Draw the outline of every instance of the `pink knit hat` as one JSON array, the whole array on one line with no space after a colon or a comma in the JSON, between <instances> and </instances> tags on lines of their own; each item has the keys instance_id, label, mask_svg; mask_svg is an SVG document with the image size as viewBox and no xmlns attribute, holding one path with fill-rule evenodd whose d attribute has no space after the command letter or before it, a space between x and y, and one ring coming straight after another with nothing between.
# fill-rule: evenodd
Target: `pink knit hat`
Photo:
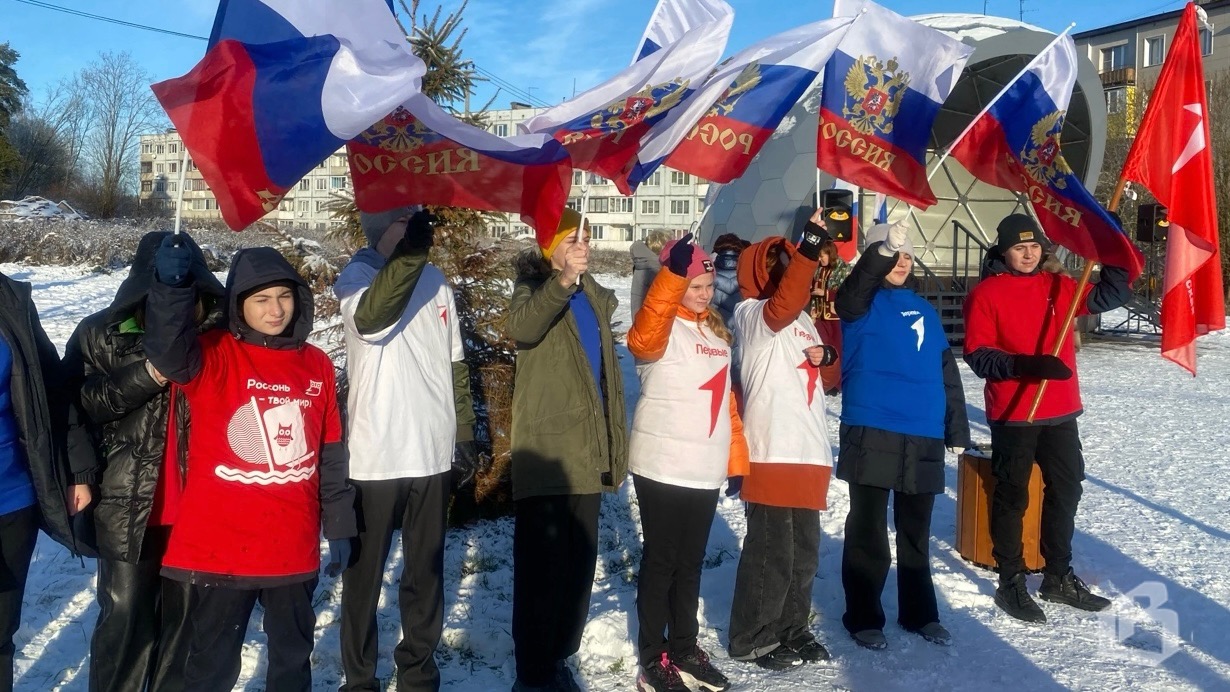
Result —
<instances>
[{"instance_id":1,"label":"pink knit hat","mask_svg":"<svg viewBox=\"0 0 1230 692\"><path fill-rule=\"evenodd\" d=\"M709 254L703 251L699 246L695 246L690 264L688 268L686 277L689 281L705 273L713 273L715 269L712 259ZM669 241L663 248L659 255L659 260L664 268L669 262L670 251L681 240L675 239Z\"/></svg>"}]
</instances>

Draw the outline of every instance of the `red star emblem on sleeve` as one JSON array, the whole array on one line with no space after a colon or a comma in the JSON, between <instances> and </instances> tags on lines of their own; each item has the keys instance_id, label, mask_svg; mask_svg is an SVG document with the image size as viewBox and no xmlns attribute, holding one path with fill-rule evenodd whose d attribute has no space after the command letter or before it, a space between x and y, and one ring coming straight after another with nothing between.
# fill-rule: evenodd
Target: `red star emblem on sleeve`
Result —
<instances>
[{"instance_id":1,"label":"red star emblem on sleeve","mask_svg":"<svg viewBox=\"0 0 1230 692\"><path fill-rule=\"evenodd\" d=\"M814 401L814 396L819 378L820 374L818 368L810 365L807 359L804 359L798 368L806 373L807 381L806 386L808 407L810 408Z\"/></svg>"}]
</instances>

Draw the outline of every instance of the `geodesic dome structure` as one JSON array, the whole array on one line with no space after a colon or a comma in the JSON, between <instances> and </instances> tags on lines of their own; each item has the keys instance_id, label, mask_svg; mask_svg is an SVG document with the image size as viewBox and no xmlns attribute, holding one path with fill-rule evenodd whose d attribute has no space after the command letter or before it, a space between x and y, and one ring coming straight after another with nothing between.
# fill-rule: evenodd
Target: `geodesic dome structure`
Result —
<instances>
[{"instance_id":1,"label":"geodesic dome structure","mask_svg":"<svg viewBox=\"0 0 1230 692\"><path fill-rule=\"evenodd\" d=\"M700 229L701 244L710 248L715 237L731 232L753 241L775 234L795 238L815 204L817 191L833 187L833 177L816 172L816 129L820 95L819 78L813 88L790 112L743 176L719 189ZM957 161L948 158L930 182L939 202L924 213L902 203L890 204L890 220L907 219L912 225L918 260L937 274L964 273L982 259L976 243L994 243L996 226L1003 215L1028 209L1028 201L1009 191L976 181ZM1053 33L1015 20L980 15L932 14L913 18L975 46L975 50L933 128L927 163L930 170L942 151L1023 67L1055 38ZM1069 163L1092 190L1101 169L1106 126L1101 83L1094 65L1080 54L1078 79L1062 133L1063 154ZM870 226L873 194L867 191L859 197L862 230ZM958 248L954 220L970 231L963 251Z\"/></svg>"}]
</instances>

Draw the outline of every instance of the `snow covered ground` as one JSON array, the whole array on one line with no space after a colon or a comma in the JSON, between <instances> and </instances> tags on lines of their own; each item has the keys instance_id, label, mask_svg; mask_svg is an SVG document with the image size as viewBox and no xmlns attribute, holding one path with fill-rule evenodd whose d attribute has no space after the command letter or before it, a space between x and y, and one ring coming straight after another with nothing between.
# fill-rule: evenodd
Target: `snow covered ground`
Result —
<instances>
[{"instance_id":1,"label":"snow covered ground","mask_svg":"<svg viewBox=\"0 0 1230 692\"><path fill-rule=\"evenodd\" d=\"M1199 379L1193 379L1142 345L1096 342L1078 354L1087 414L1081 418L1088 476L1077 524L1075 569L1095 588L1116 599L1112 612L1101 616L1043 603L1051 624L1033 628L1002 615L992 604L993 574L964 562L954 549L956 466L950 459L948 492L936 500L932 558L943 621L956 638L953 648L937 648L895 627L895 575L890 574L885 600L890 649L878 653L857 648L839 625L843 606L839 569L847 496L844 483L835 482L822 521L824 535L814 593L815 630L835 656L830 662L774 675L725 659L726 630L744 522L740 503L724 498L711 533L702 588L702 642L740 689L773 692L807 689L878 690L971 690L991 688L1123 690L1230 689L1230 490L1230 397L1224 384L1230 376L1230 337L1219 335L1202 340ZM439 658L446 691L508 689L514 678L511 635L511 519L479 523L450 533L447 546L446 625ZM16 685L19 690L86 690L89 636L96 616L93 560L79 561L44 537L38 544L17 638ZM586 690L631 690L634 679L635 576L640 552L636 498L629 483L603 503L598 574L581 651L573 663ZM0 266L4 274L33 283L44 326L61 348L78 320L108 303L123 274L93 274L84 268ZM324 577L319 590L315 690L334 690L341 678L337 625L340 582ZM385 580L388 588L381 606L381 676L392 675L392 648L399 631L394 589L401 559L398 551ZM250 628L239 689L263 690L263 636L258 623ZM975 439L987 440L980 381L963 369ZM637 395L636 378L624 351L629 400ZM627 278L603 277L605 282L627 297ZM835 437L840 400L830 400L830 425ZM631 322L625 306L618 317L626 331Z\"/></svg>"}]
</instances>

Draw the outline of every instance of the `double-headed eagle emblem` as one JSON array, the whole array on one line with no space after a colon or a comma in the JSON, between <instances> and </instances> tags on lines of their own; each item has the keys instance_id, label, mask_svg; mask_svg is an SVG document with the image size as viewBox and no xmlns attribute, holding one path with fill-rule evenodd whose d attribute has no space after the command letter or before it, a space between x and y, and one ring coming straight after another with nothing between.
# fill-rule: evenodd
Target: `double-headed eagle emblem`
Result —
<instances>
[{"instance_id":1,"label":"double-headed eagle emblem","mask_svg":"<svg viewBox=\"0 0 1230 692\"><path fill-rule=\"evenodd\" d=\"M752 62L744 67L721 97L707 113L705 117L716 116L729 116L736 106L741 97L752 90L760 84L762 79L761 68L759 63Z\"/></svg>"},{"instance_id":2,"label":"double-headed eagle emblem","mask_svg":"<svg viewBox=\"0 0 1230 692\"><path fill-rule=\"evenodd\" d=\"M1037 122L1031 129L1030 136L1020 153L1020 159L1029 177L1038 182L1051 185L1058 189L1065 189L1067 185L1067 176L1073 172L1062 155L1060 148L1061 133L1066 111L1055 111Z\"/></svg>"},{"instance_id":3,"label":"double-headed eagle emblem","mask_svg":"<svg viewBox=\"0 0 1230 692\"><path fill-rule=\"evenodd\" d=\"M844 84L846 93L843 114L854 130L866 135L887 135L893 131L894 119L900 107L910 80L909 74L901 70L896 58L891 58L885 63L872 56L860 56L847 73Z\"/></svg>"},{"instance_id":4,"label":"double-headed eagle emblem","mask_svg":"<svg viewBox=\"0 0 1230 692\"><path fill-rule=\"evenodd\" d=\"M404 108L399 106L396 110L384 119L359 135L360 139L369 144L389 151L401 153L414 151L442 137L428 128Z\"/></svg>"},{"instance_id":5,"label":"double-headed eagle emblem","mask_svg":"<svg viewBox=\"0 0 1230 692\"><path fill-rule=\"evenodd\" d=\"M591 116L587 127L567 134L562 140L564 144L616 134L665 112L679 103L683 97L690 80L678 78L669 82L653 85L648 85L636 93L623 99L612 102Z\"/></svg>"}]
</instances>

